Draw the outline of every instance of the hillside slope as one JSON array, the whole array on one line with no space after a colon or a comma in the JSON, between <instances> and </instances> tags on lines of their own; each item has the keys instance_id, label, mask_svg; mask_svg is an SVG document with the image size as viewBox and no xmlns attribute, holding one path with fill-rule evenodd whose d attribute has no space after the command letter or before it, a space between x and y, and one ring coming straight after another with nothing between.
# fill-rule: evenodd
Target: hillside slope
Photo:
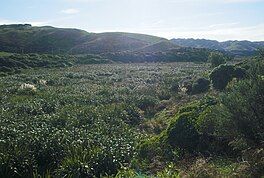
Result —
<instances>
[{"instance_id":1,"label":"hillside slope","mask_svg":"<svg viewBox=\"0 0 264 178\"><path fill-rule=\"evenodd\" d=\"M198 61L203 62L207 61L209 55L212 50L206 49L198 49L176 45L172 42L164 38L141 34L117 32L99 33L89 33L85 31L77 29L57 28L49 26L39 27L34 27L28 24L18 24L16 25L4 25L0 26L0 51L21 54L26 54L33 53L44 54L61 55L65 57L65 61L67 61L67 55L72 55L76 56L81 55L92 55L92 57L87 57L77 58L83 61L77 63L97 62L101 63L107 60L118 62L167 62L190 61ZM34 63L34 58L30 58L29 61Z\"/></svg>"},{"instance_id":2,"label":"hillside slope","mask_svg":"<svg viewBox=\"0 0 264 178\"><path fill-rule=\"evenodd\" d=\"M4 25L0 26L0 51L5 51L9 52L22 53L22 52L27 53L72 53L77 54L93 53L120 52L130 50L135 50L143 47L149 45L153 44L166 39L158 37L148 35L128 33L121 33L117 32L109 33L89 33L85 31L77 29L73 29L57 28L48 26L40 27L34 27L28 24L19 24L15 25Z\"/></svg>"}]
</instances>

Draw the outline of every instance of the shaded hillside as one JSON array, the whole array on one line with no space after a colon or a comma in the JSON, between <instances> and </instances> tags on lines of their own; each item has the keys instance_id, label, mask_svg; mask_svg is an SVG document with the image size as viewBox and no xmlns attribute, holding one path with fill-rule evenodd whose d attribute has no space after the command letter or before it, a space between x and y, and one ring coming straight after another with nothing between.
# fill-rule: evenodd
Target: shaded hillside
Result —
<instances>
[{"instance_id":1,"label":"shaded hillside","mask_svg":"<svg viewBox=\"0 0 264 178\"><path fill-rule=\"evenodd\" d=\"M177 45L179 45L185 47L204 48L223 51L230 53L229 54L241 56L246 56L255 54L256 50L259 48L263 48L264 46L264 42L260 42L240 41L231 41L219 42L215 40L197 39L172 39L171 42Z\"/></svg>"},{"instance_id":2,"label":"shaded hillside","mask_svg":"<svg viewBox=\"0 0 264 178\"><path fill-rule=\"evenodd\" d=\"M73 47L78 44L86 41L91 38L91 34L81 30L73 29L68 29L56 28L47 26L43 27L33 27L30 25L5 25L0 27L0 50L3 51L20 53L22 52L27 53L31 52L44 53L60 53L69 51Z\"/></svg>"},{"instance_id":3,"label":"shaded hillside","mask_svg":"<svg viewBox=\"0 0 264 178\"><path fill-rule=\"evenodd\" d=\"M139 34L122 33L116 32L110 33L112 32L107 32L109 33L105 33L93 34L91 39L77 45L72 48L72 53L78 54L83 53L93 53L100 54L98 53L116 52L131 51L139 49L149 45L163 39L158 37L151 36Z\"/></svg>"},{"instance_id":4,"label":"shaded hillside","mask_svg":"<svg viewBox=\"0 0 264 178\"><path fill-rule=\"evenodd\" d=\"M102 33L98 34L94 33L89 33L85 31L77 29L54 28L49 26L39 27L34 27L28 24L23 25L19 24L17 25L4 25L0 26L0 51L3 51L19 53L52 53L59 54L63 53L78 54L97 53L118 52L130 50L135 50L143 47L157 42L165 39L153 36L145 35L141 34L123 33Z\"/></svg>"}]
</instances>

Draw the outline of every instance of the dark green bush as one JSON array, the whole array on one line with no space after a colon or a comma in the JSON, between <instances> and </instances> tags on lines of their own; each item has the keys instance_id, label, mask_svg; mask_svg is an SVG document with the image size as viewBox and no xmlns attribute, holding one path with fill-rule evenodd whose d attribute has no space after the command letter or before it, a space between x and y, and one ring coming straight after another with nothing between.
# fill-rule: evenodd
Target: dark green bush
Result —
<instances>
[{"instance_id":1,"label":"dark green bush","mask_svg":"<svg viewBox=\"0 0 264 178\"><path fill-rule=\"evenodd\" d=\"M220 97L220 103L217 107L213 107L210 111L203 115L198 119L200 127L203 133L214 135L223 139L229 142L229 145L233 147L237 152L251 148L257 147L263 143L264 139L264 127L263 122L264 114L263 116L264 110L263 106L264 100L264 81L261 75L258 74L264 69L260 69L260 63L256 63L250 67L250 72L245 80L241 80L236 83L225 93ZM242 68L243 74L238 77L244 76L245 72ZM240 71L242 69L237 69Z\"/></svg>"},{"instance_id":2,"label":"dark green bush","mask_svg":"<svg viewBox=\"0 0 264 178\"><path fill-rule=\"evenodd\" d=\"M138 153L138 155L140 158L152 160L151 159L154 157L158 155L161 155L162 151L161 147L161 142L160 137L156 137L158 136L148 139L144 140L139 143L137 147Z\"/></svg>"},{"instance_id":3,"label":"dark green bush","mask_svg":"<svg viewBox=\"0 0 264 178\"><path fill-rule=\"evenodd\" d=\"M210 77L211 80L214 88L218 90L224 90L229 82L233 79L235 69L234 66L228 65L221 65L217 67L211 72Z\"/></svg>"},{"instance_id":4,"label":"dark green bush","mask_svg":"<svg viewBox=\"0 0 264 178\"><path fill-rule=\"evenodd\" d=\"M195 127L195 122L194 120L196 116L196 114L192 112L186 112L177 116L177 117L170 125L167 130L168 140L168 141L171 146L180 148L186 150L191 151L195 150L199 142L199 135Z\"/></svg>"},{"instance_id":5,"label":"dark green bush","mask_svg":"<svg viewBox=\"0 0 264 178\"><path fill-rule=\"evenodd\" d=\"M210 87L210 81L208 79L202 78L197 79L193 84L192 87L192 92L190 93L194 94L198 94L203 93L208 91Z\"/></svg>"},{"instance_id":6,"label":"dark green bush","mask_svg":"<svg viewBox=\"0 0 264 178\"><path fill-rule=\"evenodd\" d=\"M186 94L191 95L192 94L192 90L193 82L192 80L188 81L184 81L182 85L182 88L185 88L186 91L185 92Z\"/></svg>"},{"instance_id":7,"label":"dark green bush","mask_svg":"<svg viewBox=\"0 0 264 178\"><path fill-rule=\"evenodd\" d=\"M249 80L241 81L236 85L234 87L230 92L222 97L222 103L227 109L231 115L231 118L225 118L228 119L232 119L231 122L234 125L233 130L238 135L232 135L236 138L240 138L241 136L246 139L249 144L257 145L264 141L264 126L263 122L264 114L264 109L263 105L264 101L264 80L259 77L254 79Z\"/></svg>"},{"instance_id":8,"label":"dark green bush","mask_svg":"<svg viewBox=\"0 0 264 178\"><path fill-rule=\"evenodd\" d=\"M198 122L199 115L201 115L208 107L216 104L216 102L214 98L205 98L203 100L189 104L179 110L176 116L172 121L166 131L167 139L168 142L171 146L192 152L197 150L200 143L201 144L202 143L200 139L202 133L199 132Z\"/></svg>"}]
</instances>

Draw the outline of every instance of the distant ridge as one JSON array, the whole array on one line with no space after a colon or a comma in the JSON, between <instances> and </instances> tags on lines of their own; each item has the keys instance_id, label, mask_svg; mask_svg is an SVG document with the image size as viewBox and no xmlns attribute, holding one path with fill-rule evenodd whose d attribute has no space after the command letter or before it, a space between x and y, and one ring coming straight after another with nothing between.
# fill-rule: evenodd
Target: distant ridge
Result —
<instances>
[{"instance_id":1,"label":"distant ridge","mask_svg":"<svg viewBox=\"0 0 264 178\"><path fill-rule=\"evenodd\" d=\"M35 27L29 24L13 24L9 25L0 25L0 51L16 53L38 53L61 54L98 54L121 53L132 53L139 52L146 53L167 52L175 49L186 48L203 48L211 50L218 50L236 56L246 56L253 55L258 48L264 47L264 42L236 41L219 42L215 40L199 39L174 39L170 40L160 37L143 34L119 32L95 33L90 33L80 29L64 28L58 28L50 26Z\"/></svg>"},{"instance_id":2,"label":"distant ridge","mask_svg":"<svg viewBox=\"0 0 264 178\"><path fill-rule=\"evenodd\" d=\"M193 38L188 39L184 39L178 38L180 39L171 39L170 41L176 45L179 45L185 47L204 48L222 51L224 51L230 54L240 56L246 56L253 55L258 48L263 48L264 46L264 41L256 42L246 41L248 40L240 41L236 41L238 40L231 41L219 42L215 40L199 39L191 39Z\"/></svg>"}]
</instances>

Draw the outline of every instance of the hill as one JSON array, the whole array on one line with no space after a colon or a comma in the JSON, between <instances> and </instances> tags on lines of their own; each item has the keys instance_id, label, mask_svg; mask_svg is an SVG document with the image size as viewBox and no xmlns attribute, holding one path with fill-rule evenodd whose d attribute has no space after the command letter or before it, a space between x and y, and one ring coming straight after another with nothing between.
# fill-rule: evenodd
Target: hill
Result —
<instances>
[{"instance_id":1,"label":"hill","mask_svg":"<svg viewBox=\"0 0 264 178\"><path fill-rule=\"evenodd\" d=\"M40 27L34 27L29 24L16 24L14 25L4 25L0 26L0 51L4 51L18 53L53 53L60 54L64 53L77 54L85 54L90 53L95 54L111 52L120 52L130 50L136 50L144 47L158 42L166 39L158 37L148 35L128 33L113 32L111 33L89 33L85 31L77 29L56 28L48 26Z\"/></svg>"},{"instance_id":2,"label":"hill","mask_svg":"<svg viewBox=\"0 0 264 178\"><path fill-rule=\"evenodd\" d=\"M4 25L0 26L0 51L2 51L22 55L14 55L20 57L12 58L5 57L2 61L6 64L8 63L7 67L14 66L16 67L21 61L25 62L26 61L25 65L29 67L40 66L58 66L57 61L55 63L47 60L46 56L40 56L44 54L60 55L64 63L71 62L75 65L76 61L71 59L74 55L78 62L78 64L85 63L101 63L101 62L105 63L105 60L120 62L162 62L193 61L207 61L209 54L211 50L205 49L200 49L181 47L164 38L142 34L118 32L96 33L89 33L85 31L77 29L57 28L49 26L37 27L32 26L29 24L17 24L13 25ZM41 62L36 64L34 60L34 53L38 54L38 58ZM21 60L16 62L17 58L21 58ZM29 56L22 54L30 54ZM81 57L77 55L85 55Z\"/></svg>"},{"instance_id":3,"label":"hill","mask_svg":"<svg viewBox=\"0 0 264 178\"><path fill-rule=\"evenodd\" d=\"M246 56L253 55L258 48L263 48L264 46L264 42L260 42L242 41L231 41L219 42L215 40L197 39L171 39L170 41L176 45L179 45L185 47L204 48L215 50L216 50L224 51L232 55L237 56Z\"/></svg>"},{"instance_id":4,"label":"hill","mask_svg":"<svg viewBox=\"0 0 264 178\"><path fill-rule=\"evenodd\" d=\"M264 47L264 42L236 41L231 41L219 42L215 40L197 39L176 39L168 40L164 38L142 34L118 32L96 33L90 33L83 30L66 28L57 28L49 26L38 27L32 26L29 24L15 24L11 25L0 25L0 51L15 53L34 53L63 54L96 54L115 53L119 52L123 53L130 52L141 52L148 53L165 52L174 49L190 47L193 48L205 48L211 50L217 50L222 51L234 56L246 56L253 55L258 48Z\"/></svg>"}]
</instances>

